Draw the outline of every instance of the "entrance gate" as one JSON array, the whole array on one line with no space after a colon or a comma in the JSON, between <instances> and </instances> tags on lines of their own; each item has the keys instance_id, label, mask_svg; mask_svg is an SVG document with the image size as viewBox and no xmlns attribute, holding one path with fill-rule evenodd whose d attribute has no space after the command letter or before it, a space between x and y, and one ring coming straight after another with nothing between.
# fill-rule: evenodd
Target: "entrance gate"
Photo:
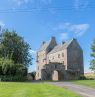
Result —
<instances>
[{"instance_id":1,"label":"entrance gate","mask_svg":"<svg viewBox=\"0 0 95 97\"><path fill-rule=\"evenodd\" d=\"M59 80L59 75L57 70L54 70L52 76L52 80L57 81Z\"/></svg>"}]
</instances>

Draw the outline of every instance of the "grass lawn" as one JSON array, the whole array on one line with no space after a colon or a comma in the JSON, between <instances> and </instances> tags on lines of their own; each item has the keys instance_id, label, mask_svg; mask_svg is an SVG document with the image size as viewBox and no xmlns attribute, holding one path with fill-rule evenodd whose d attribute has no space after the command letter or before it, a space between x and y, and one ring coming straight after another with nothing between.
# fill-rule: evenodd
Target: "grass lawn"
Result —
<instances>
[{"instance_id":1,"label":"grass lawn","mask_svg":"<svg viewBox=\"0 0 95 97\"><path fill-rule=\"evenodd\" d=\"M66 90L65 89L50 85L46 84L39 84L25 83L5 83L7 82L3 83L5 82L0 82L0 97L82 97L78 95L73 93L73 92Z\"/></svg>"},{"instance_id":2,"label":"grass lawn","mask_svg":"<svg viewBox=\"0 0 95 97\"><path fill-rule=\"evenodd\" d=\"M73 81L73 83L83 85L88 86L94 88L95 88L95 80L76 80L78 81Z\"/></svg>"}]
</instances>

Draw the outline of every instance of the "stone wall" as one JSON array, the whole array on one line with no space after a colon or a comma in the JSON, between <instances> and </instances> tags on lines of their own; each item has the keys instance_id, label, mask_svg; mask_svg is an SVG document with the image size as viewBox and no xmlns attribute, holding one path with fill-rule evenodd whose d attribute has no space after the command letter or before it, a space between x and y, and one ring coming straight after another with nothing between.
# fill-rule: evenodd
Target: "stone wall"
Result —
<instances>
[{"instance_id":1,"label":"stone wall","mask_svg":"<svg viewBox=\"0 0 95 97\"><path fill-rule=\"evenodd\" d=\"M46 48L42 50L37 52L37 60L36 75L36 80L40 80L38 79L45 80L65 80L74 79L78 79L81 74L83 75L84 73L83 57L83 52L76 39L73 39L65 44L61 50L60 49L52 53L49 53L57 44L54 37L52 37L51 41L49 41L48 45L46 45L42 47L44 48L46 46Z\"/></svg>"},{"instance_id":2,"label":"stone wall","mask_svg":"<svg viewBox=\"0 0 95 97\"><path fill-rule=\"evenodd\" d=\"M41 71L41 80L56 80L54 81L61 80L74 80L79 78L79 75L80 77L79 71L75 70L76 71L72 70L65 70L65 66L63 64L59 63L51 63L44 65L44 67Z\"/></svg>"},{"instance_id":3,"label":"stone wall","mask_svg":"<svg viewBox=\"0 0 95 97\"><path fill-rule=\"evenodd\" d=\"M45 51L42 51L40 52L37 53L36 65L37 63L36 68L36 80L41 79L41 69L43 68L44 64L46 64L45 60L44 60L46 56Z\"/></svg>"},{"instance_id":4,"label":"stone wall","mask_svg":"<svg viewBox=\"0 0 95 97\"><path fill-rule=\"evenodd\" d=\"M56 41L54 37L52 37L49 43L48 45L47 43L46 49L42 50L43 51L39 51L37 52L36 63L36 80L42 79L41 78L41 70L42 70L44 65L47 64L47 54L57 45ZM44 49L44 44L42 45L43 47Z\"/></svg>"},{"instance_id":5,"label":"stone wall","mask_svg":"<svg viewBox=\"0 0 95 97\"><path fill-rule=\"evenodd\" d=\"M67 49L67 65L68 63L67 70L71 69L69 70L75 71L75 70L80 72L80 74L83 74L84 72L83 59L83 54L82 50L79 45L78 45L76 41L73 41Z\"/></svg>"},{"instance_id":6,"label":"stone wall","mask_svg":"<svg viewBox=\"0 0 95 97\"><path fill-rule=\"evenodd\" d=\"M65 71L67 68L67 49L62 50L51 54L49 54L47 56L47 60L48 64L50 62L54 63L52 62L57 63L55 62L60 63L61 63L65 65Z\"/></svg>"},{"instance_id":7,"label":"stone wall","mask_svg":"<svg viewBox=\"0 0 95 97\"><path fill-rule=\"evenodd\" d=\"M53 75L55 70L56 71L58 72L58 80L62 80L66 79L66 74L64 65L59 63L49 63L48 65L47 63L41 71L41 75L42 73L41 77L42 79L40 80L53 80ZM56 77L57 77L57 76L56 75ZM55 77L55 79L56 79L56 78Z\"/></svg>"}]
</instances>

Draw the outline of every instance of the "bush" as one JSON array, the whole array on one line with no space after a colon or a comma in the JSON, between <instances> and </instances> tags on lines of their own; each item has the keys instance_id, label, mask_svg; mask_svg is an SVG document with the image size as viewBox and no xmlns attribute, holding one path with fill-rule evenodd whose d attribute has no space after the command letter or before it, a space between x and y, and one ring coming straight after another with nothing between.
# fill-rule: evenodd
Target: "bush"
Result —
<instances>
[{"instance_id":1,"label":"bush","mask_svg":"<svg viewBox=\"0 0 95 97\"><path fill-rule=\"evenodd\" d=\"M81 75L79 79L80 80L86 80L87 78L83 75Z\"/></svg>"},{"instance_id":2,"label":"bush","mask_svg":"<svg viewBox=\"0 0 95 97\"><path fill-rule=\"evenodd\" d=\"M22 82L27 80L27 77L25 75L24 77L20 76L1 76L0 79L1 77L1 81L7 81L12 82L10 81L18 82Z\"/></svg>"},{"instance_id":3,"label":"bush","mask_svg":"<svg viewBox=\"0 0 95 97\"><path fill-rule=\"evenodd\" d=\"M2 81L25 81L26 79L27 73L27 69L24 65L20 64L13 64L15 63L11 60L7 58L0 58L0 77Z\"/></svg>"}]
</instances>

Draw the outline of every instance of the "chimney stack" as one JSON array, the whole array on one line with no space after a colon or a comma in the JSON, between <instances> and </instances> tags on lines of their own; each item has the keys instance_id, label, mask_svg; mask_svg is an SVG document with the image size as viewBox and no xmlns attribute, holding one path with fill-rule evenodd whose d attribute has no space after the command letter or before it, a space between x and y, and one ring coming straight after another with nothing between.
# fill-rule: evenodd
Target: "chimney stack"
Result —
<instances>
[{"instance_id":1,"label":"chimney stack","mask_svg":"<svg viewBox=\"0 0 95 97\"><path fill-rule=\"evenodd\" d=\"M66 41L62 41L62 46L65 42Z\"/></svg>"},{"instance_id":2,"label":"chimney stack","mask_svg":"<svg viewBox=\"0 0 95 97\"><path fill-rule=\"evenodd\" d=\"M42 44L43 46L45 43L45 41L43 41Z\"/></svg>"},{"instance_id":3,"label":"chimney stack","mask_svg":"<svg viewBox=\"0 0 95 97\"><path fill-rule=\"evenodd\" d=\"M50 38L55 40L55 37L53 36Z\"/></svg>"}]
</instances>

